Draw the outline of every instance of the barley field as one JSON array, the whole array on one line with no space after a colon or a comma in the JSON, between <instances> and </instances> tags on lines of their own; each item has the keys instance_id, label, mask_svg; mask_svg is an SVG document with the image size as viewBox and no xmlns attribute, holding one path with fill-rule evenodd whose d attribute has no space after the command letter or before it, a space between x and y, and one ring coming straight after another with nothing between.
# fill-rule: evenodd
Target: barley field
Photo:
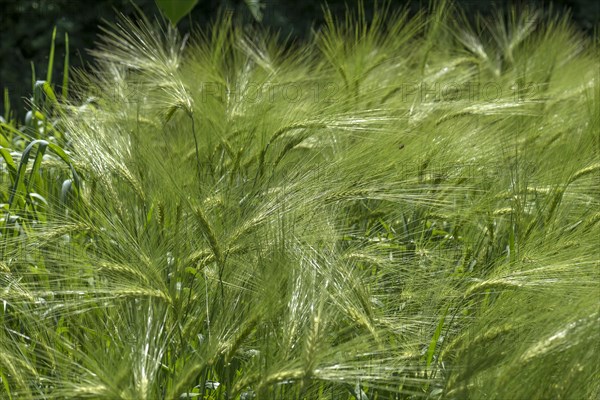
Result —
<instances>
[{"instance_id":1,"label":"barley field","mask_svg":"<svg viewBox=\"0 0 600 400\"><path fill-rule=\"evenodd\" d=\"M600 42L579 33L564 16L529 8L502 10L494 18L472 22L455 6L439 2L417 15L383 6L369 19L359 6L340 20L324 9L327 24L306 43L289 42L273 33L241 26L227 13L185 38L170 24L143 16L106 27L92 71L69 71L37 81L27 121L14 121L8 109L0 123L0 399L357 399L596 399L600 397Z\"/></svg>"}]
</instances>

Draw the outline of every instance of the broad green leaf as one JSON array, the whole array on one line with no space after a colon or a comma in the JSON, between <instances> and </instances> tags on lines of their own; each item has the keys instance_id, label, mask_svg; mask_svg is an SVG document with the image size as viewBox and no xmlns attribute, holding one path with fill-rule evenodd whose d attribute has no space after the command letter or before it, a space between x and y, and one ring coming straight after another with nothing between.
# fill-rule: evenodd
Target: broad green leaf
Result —
<instances>
[{"instance_id":1,"label":"broad green leaf","mask_svg":"<svg viewBox=\"0 0 600 400\"><path fill-rule=\"evenodd\" d=\"M9 400L11 400L13 399L10 388L9 381L4 373L3 374L1 370L0 373L0 381L2 381L3 385L5 390L4 391L7 395Z\"/></svg>"},{"instance_id":2,"label":"broad green leaf","mask_svg":"<svg viewBox=\"0 0 600 400\"><path fill-rule=\"evenodd\" d=\"M264 6L265 5L261 4L260 0L245 0L246 5L250 11L253 17L256 21L261 22L263 17L263 10Z\"/></svg>"},{"instance_id":3,"label":"broad green leaf","mask_svg":"<svg viewBox=\"0 0 600 400\"><path fill-rule=\"evenodd\" d=\"M40 110L43 103L43 98L42 93L45 94L45 97L50 100L53 105L57 104L57 98L55 93L50 84L46 81L37 81L34 87L34 101L37 103L35 104Z\"/></svg>"},{"instance_id":4,"label":"broad green leaf","mask_svg":"<svg viewBox=\"0 0 600 400\"><path fill-rule=\"evenodd\" d=\"M22 154L17 173L13 188L9 200L9 204L12 209L16 197L18 202L26 192L27 188L26 190L24 183L24 177L27 165L29 160L30 154L34 146L38 145L42 146L44 150L48 146L48 142L44 140L34 140L26 147Z\"/></svg>"},{"instance_id":5,"label":"broad green leaf","mask_svg":"<svg viewBox=\"0 0 600 400\"><path fill-rule=\"evenodd\" d=\"M60 199L62 203L66 203L67 201L69 192L72 190L72 179L68 179L63 182L61 189L61 192Z\"/></svg>"},{"instance_id":6,"label":"broad green leaf","mask_svg":"<svg viewBox=\"0 0 600 400\"><path fill-rule=\"evenodd\" d=\"M33 183L34 179L38 176L37 174L41 165L42 160L46 150L48 146L48 142L44 141L40 141L38 145L38 150L36 154L32 168L30 172L30 176L29 180L27 184L27 193L29 193Z\"/></svg>"},{"instance_id":7,"label":"broad green leaf","mask_svg":"<svg viewBox=\"0 0 600 400\"><path fill-rule=\"evenodd\" d=\"M171 22L174 26L185 16L190 13L195 6L199 0L156 0L156 3L159 8Z\"/></svg>"},{"instance_id":8,"label":"broad green leaf","mask_svg":"<svg viewBox=\"0 0 600 400\"><path fill-rule=\"evenodd\" d=\"M79 176L76 171L70 158L61 147L53 143L48 143L48 147L60 158L70 167L73 177L76 190L80 187L80 180Z\"/></svg>"},{"instance_id":9,"label":"broad green leaf","mask_svg":"<svg viewBox=\"0 0 600 400\"><path fill-rule=\"evenodd\" d=\"M48 205L48 201L42 196L38 193L32 192L27 195L32 199L38 200L40 202L46 205Z\"/></svg>"},{"instance_id":10,"label":"broad green leaf","mask_svg":"<svg viewBox=\"0 0 600 400\"><path fill-rule=\"evenodd\" d=\"M5 137L3 130L4 129L0 129L0 146L5 147L11 147L11 146L9 138Z\"/></svg>"},{"instance_id":11,"label":"broad green leaf","mask_svg":"<svg viewBox=\"0 0 600 400\"><path fill-rule=\"evenodd\" d=\"M16 129L10 125L6 123L1 123L0 121L0 127L4 130L6 130L13 134L18 136L25 140L29 140L30 138L21 131L18 129Z\"/></svg>"},{"instance_id":12,"label":"broad green leaf","mask_svg":"<svg viewBox=\"0 0 600 400\"><path fill-rule=\"evenodd\" d=\"M4 148L0 145L0 155L4 160L10 173L11 179L15 178L17 173L16 166L12 157L9 149Z\"/></svg>"}]
</instances>

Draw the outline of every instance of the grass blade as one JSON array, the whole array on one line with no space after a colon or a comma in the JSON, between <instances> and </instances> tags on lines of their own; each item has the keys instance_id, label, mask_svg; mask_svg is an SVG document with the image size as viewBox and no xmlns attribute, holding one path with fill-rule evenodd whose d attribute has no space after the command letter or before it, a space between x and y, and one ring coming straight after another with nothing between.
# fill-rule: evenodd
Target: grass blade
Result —
<instances>
[{"instance_id":1,"label":"grass blade","mask_svg":"<svg viewBox=\"0 0 600 400\"><path fill-rule=\"evenodd\" d=\"M68 33L65 32L65 53L63 73L62 92L62 97L63 101L67 99L68 92L69 76L69 38Z\"/></svg>"},{"instance_id":2,"label":"grass blade","mask_svg":"<svg viewBox=\"0 0 600 400\"><path fill-rule=\"evenodd\" d=\"M57 30L56 25L53 30L51 44L49 57L47 73L46 81L51 85L52 83L52 79L54 63L55 46L56 32Z\"/></svg>"}]
</instances>

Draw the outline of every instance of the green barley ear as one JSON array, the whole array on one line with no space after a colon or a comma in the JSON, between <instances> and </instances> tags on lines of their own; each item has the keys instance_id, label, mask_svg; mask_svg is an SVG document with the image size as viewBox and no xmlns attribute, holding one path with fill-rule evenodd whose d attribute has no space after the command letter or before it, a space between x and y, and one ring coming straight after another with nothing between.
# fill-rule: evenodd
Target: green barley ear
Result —
<instances>
[{"instance_id":1,"label":"green barley ear","mask_svg":"<svg viewBox=\"0 0 600 400\"><path fill-rule=\"evenodd\" d=\"M600 171L600 163L596 163L580 170L575 172L571 178L569 179L569 183L572 183L577 180L588 175L592 175L595 174L597 179Z\"/></svg>"}]
</instances>

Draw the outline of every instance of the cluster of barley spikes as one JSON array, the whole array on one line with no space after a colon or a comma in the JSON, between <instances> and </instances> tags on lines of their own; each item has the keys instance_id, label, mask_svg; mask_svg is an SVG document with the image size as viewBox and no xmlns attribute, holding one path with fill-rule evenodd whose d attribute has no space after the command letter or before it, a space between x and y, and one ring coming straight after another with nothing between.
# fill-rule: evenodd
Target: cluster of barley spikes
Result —
<instances>
[{"instance_id":1,"label":"cluster of barley spikes","mask_svg":"<svg viewBox=\"0 0 600 400\"><path fill-rule=\"evenodd\" d=\"M109 27L97 49L95 71L75 77L74 98L54 106L67 139L63 162L49 152L32 163L35 145L2 169L17 182L3 180L24 208L36 213L32 197L42 178L60 188L44 199L43 218L15 218L16 198L3 205L0 271L0 396L4 399L417 399L588 399L600 397L600 267L598 251L600 230L600 87L598 42L581 35L563 18L541 10L508 10L487 21L468 22L459 10L440 2L417 16L382 7L369 19L360 8L339 21L325 10L327 23L307 44L283 43L281 38L236 24L227 13L186 40L172 27L140 17ZM37 141L38 153L51 144Z\"/></svg>"}]
</instances>

